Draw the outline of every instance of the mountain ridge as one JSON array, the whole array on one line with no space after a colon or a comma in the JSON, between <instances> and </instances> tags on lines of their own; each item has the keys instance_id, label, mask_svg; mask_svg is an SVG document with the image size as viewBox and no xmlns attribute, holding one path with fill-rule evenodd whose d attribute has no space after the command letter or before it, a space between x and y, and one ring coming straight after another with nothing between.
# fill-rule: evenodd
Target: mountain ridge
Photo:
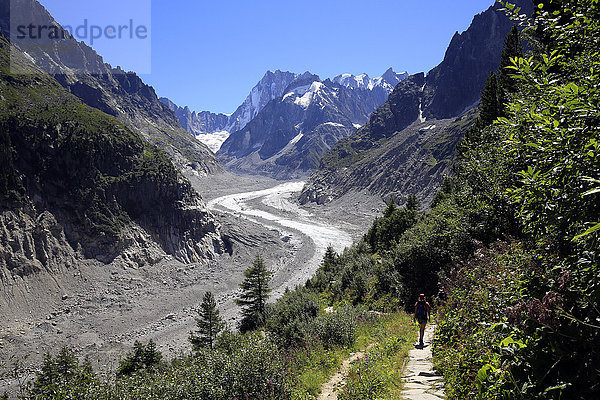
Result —
<instances>
[{"instance_id":1,"label":"mountain ridge","mask_svg":"<svg viewBox=\"0 0 600 400\"><path fill-rule=\"evenodd\" d=\"M214 152L218 151L221 145L231 133L244 128L266 105L269 101L277 99L293 89L288 85L301 85L301 81L319 79L319 77L307 71L301 74L277 70L269 70L252 89L242 104L231 114L215 113L208 111L191 111L188 106L179 106L170 99L162 96L160 101L174 111L184 129L209 146ZM395 73L391 67L382 76L371 79L365 73L357 76L350 74L341 74L333 78L332 81L352 89L366 89L370 85L369 90L378 90L379 102L383 102L396 84L407 76L407 73ZM356 77L361 77L362 88L359 83L352 84L351 80ZM341 81L346 78L346 82Z\"/></svg>"},{"instance_id":2,"label":"mountain ridge","mask_svg":"<svg viewBox=\"0 0 600 400\"><path fill-rule=\"evenodd\" d=\"M101 56L83 42L78 42L66 32L65 39L52 41L28 48L27 54L35 61L36 65L52 75L63 87L89 105L115 117L140 134L150 143L157 145L168 153L179 168L191 168L202 174L207 174L222 171L222 167L214 155L205 145L190 137L182 127L174 113L159 101L153 88L145 84L137 74L123 71L120 67L114 68L105 62ZM18 10L22 14L13 17L19 17L39 26L52 26L64 31L47 10L36 0L0 0L0 27L5 36L10 37L11 10Z\"/></svg>"},{"instance_id":3,"label":"mountain ridge","mask_svg":"<svg viewBox=\"0 0 600 400\"><path fill-rule=\"evenodd\" d=\"M333 79L321 80L319 76L307 72L301 75L287 87L283 96L272 100L242 129L231 134L216 153L220 160L231 170L247 174L258 174L270 176L279 179L302 178L319 165L319 160L336 142L352 133L368 120L369 115L382 103L393 88L392 84L404 78L406 74L396 74L392 72L394 79L391 83L382 78L372 79L365 75L354 76L350 74L340 75Z\"/></svg>"},{"instance_id":4,"label":"mountain ridge","mask_svg":"<svg viewBox=\"0 0 600 400\"><path fill-rule=\"evenodd\" d=\"M404 203L412 193L426 204L430 204L445 175L450 175L456 145L470 124L474 121L477 110L472 108L477 104L486 80L490 73L498 68L503 43L513 24L503 11L501 5L495 4L476 16L467 30L461 33L455 33L445 53L443 61L426 75L422 73L412 75L397 85L387 101L372 114L368 123L352 135L340 141L323 158L318 168L308 180L300 196L300 202L326 203L353 190L366 190L373 194L388 198L392 196ZM517 4L526 13L533 12L533 6L525 0L518 0Z\"/></svg>"}]
</instances>

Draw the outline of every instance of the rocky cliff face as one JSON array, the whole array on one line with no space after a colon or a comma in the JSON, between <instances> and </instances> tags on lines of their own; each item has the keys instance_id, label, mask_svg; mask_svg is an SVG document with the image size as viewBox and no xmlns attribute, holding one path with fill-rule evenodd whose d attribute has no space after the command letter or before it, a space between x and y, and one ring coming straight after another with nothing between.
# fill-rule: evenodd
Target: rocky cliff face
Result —
<instances>
[{"instance_id":1,"label":"rocky cliff face","mask_svg":"<svg viewBox=\"0 0 600 400\"><path fill-rule=\"evenodd\" d=\"M463 33L455 33L449 45L442 62L428 73L423 99L423 113L426 118L450 118L458 115L479 101L481 93L490 72L497 69L505 38L513 24L502 10L502 5L496 4L486 11L475 16L469 28ZM532 15L533 5L530 0L511 1L522 7L522 12Z\"/></svg>"},{"instance_id":2,"label":"rocky cliff face","mask_svg":"<svg viewBox=\"0 0 600 400\"><path fill-rule=\"evenodd\" d=\"M429 202L441 183L443 176L449 174L456 145L474 118L475 110L468 112L479 100L481 92L490 73L498 68L504 40L513 24L501 9L504 6L497 4L475 17L467 31L454 36L441 63L427 74L416 74L397 85L390 97L371 117L367 124L350 137L342 140L323 158L318 170L311 176L301 195L301 202L314 201L322 204L351 191L367 189L372 193L387 197L392 195L401 200L405 199L411 194L416 194L425 204ZM532 7L528 0L516 1L524 12L531 13Z\"/></svg>"},{"instance_id":3,"label":"rocky cliff face","mask_svg":"<svg viewBox=\"0 0 600 400\"><path fill-rule=\"evenodd\" d=\"M123 71L104 63L103 59L91 48L71 37L67 34L66 39L48 41L46 46L33 47L27 51L38 67L51 74L63 87L89 105L115 117L140 134L149 142L158 146L167 152L179 167L191 167L202 173L209 173L220 171L222 167L209 149L204 145L188 135L181 126L173 111L159 101L153 88L145 84L135 73ZM53 26L62 29L47 11L35 0L0 0L0 25L5 35L9 36L10 5L21 12L24 19L39 26Z\"/></svg>"},{"instance_id":4,"label":"rocky cliff face","mask_svg":"<svg viewBox=\"0 0 600 400\"><path fill-rule=\"evenodd\" d=\"M390 70L386 73L390 83L382 77L373 79L364 74L357 76L346 74L338 76L331 80L321 81L319 77L308 72L298 76L283 92L282 96L271 101L242 129L231 134L221 147L217 154L229 169L246 173L258 173L284 179L303 177L319 165L319 160L336 142L349 135L366 122L369 116L386 98L393 89L393 85L405 77Z\"/></svg>"},{"instance_id":5,"label":"rocky cliff face","mask_svg":"<svg viewBox=\"0 0 600 400\"><path fill-rule=\"evenodd\" d=\"M268 71L259 82L256 86L253 87L250 93L244 101L231 116L224 130L230 132L234 132L244 128L271 100L281 97L288 86L295 80L299 78L297 74L286 71L275 70L277 71Z\"/></svg>"},{"instance_id":6,"label":"rocky cliff face","mask_svg":"<svg viewBox=\"0 0 600 400\"><path fill-rule=\"evenodd\" d=\"M104 263L115 262L134 267L155 262L169 254L185 263L201 261L223 252L223 245L217 224L200 197L180 174L162 151L142 140L138 134L112 117L86 105L69 93L53 78L41 71L25 56L15 51L9 56L10 44L0 35L0 152L3 167L0 176L0 279L4 281L41 273L52 274L86 259L94 259ZM12 55L13 68L8 67Z\"/></svg>"}]
</instances>

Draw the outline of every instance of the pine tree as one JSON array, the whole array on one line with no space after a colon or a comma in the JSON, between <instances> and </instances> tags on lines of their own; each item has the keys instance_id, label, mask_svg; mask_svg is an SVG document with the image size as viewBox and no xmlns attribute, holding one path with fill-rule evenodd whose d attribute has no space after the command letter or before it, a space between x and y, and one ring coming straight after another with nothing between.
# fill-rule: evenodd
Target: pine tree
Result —
<instances>
[{"instance_id":1,"label":"pine tree","mask_svg":"<svg viewBox=\"0 0 600 400\"><path fill-rule=\"evenodd\" d=\"M157 346L153 340L150 340L146 346L139 341L135 341L133 351L127 353L125 357L121 360L117 372L117 376L127 376L141 370L151 371L162 361L162 354L157 350Z\"/></svg>"},{"instance_id":2,"label":"pine tree","mask_svg":"<svg viewBox=\"0 0 600 400\"><path fill-rule=\"evenodd\" d=\"M331 245L329 245L326 250L326 251L324 255L322 264L324 271L328 272L332 270L335 266L336 261L337 257L337 254L334 249Z\"/></svg>"},{"instance_id":3,"label":"pine tree","mask_svg":"<svg viewBox=\"0 0 600 400\"><path fill-rule=\"evenodd\" d=\"M482 92L481 100L479 108L480 112L478 121L481 125L483 127L490 125L495 119L503 115L503 109L504 107L502 101L503 96L502 94L502 90L499 84L499 80L496 74L492 72L487 79L486 84Z\"/></svg>"},{"instance_id":4,"label":"pine tree","mask_svg":"<svg viewBox=\"0 0 600 400\"><path fill-rule=\"evenodd\" d=\"M396 211L397 210L396 199L392 196L389 200L387 204L386 208L383 213L384 218L390 218Z\"/></svg>"},{"instance_id":5,"label":"pine tree","mask_svg":"<svg viewBox=\"0 0 600 400\"><path fill-rule=\"evenodd\" d=\"M225 325L220 316L213 293L209 291L205 293L199 312L199 316L196 320L197 327L197 331L193 332L190 332L189 340L192 345L194 351L198 351L206 347L213 348L213 344L218 334L224 329Z\"/></svg>"},{"instance_id":6,"label":"pine tree","mask_svg":"<svg viewBox=\"0 0 600 400\"><path fill-rule=\"evenodd\" d=\"M263 327L266 322L266 302L269 296L270 291L269 284L272 274L266 267L263 259L258 254L252 264L244 273L245 279L239 286L243 291L240 298L235 300L236 304L242 307L242 320L240 326L240 331L245 332L257 329Z\"/></svg>"},{"instance_id":7,"label":"pine tree","mask_svg":"<svg viewBox=\"0 0 600 400\"><path fill-rule=\"evenodd\" d=\"M517 57L524 57L524 52L520 32L515 24L505 39L504 43L504 47L501 55L500 66L498 74L499 85L503 92L502 100L504 104L507 100L504 95L504 93L512 93L516 92L517 88L515 80L510 76L512 72L505 67L512 65L511 59Z\"/></svg>"},{"instance_id":8,"label":"pine tree","mask_svg":"<svg viewBox=\"0 0 600 400\"><path fill-rule=\"evenodd\" d=\"M421 205L416 195L412 194L410 196L409 194L407 201L406 206L405 206L407 210L418 212L421 210Z\"/></svg>"}]
</instances>

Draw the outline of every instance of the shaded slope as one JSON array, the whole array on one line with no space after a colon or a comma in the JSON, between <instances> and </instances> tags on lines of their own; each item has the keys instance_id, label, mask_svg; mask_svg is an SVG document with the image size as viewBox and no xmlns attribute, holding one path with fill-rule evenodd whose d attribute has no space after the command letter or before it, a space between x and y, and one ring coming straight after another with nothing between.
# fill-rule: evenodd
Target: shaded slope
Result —
<instances>
[{"instance_id":1,"label":"shaded slope","mask_svg":"<svg viewBox=\"0 0 600 400\"><path fill-rule=\"evenodd\" d=\"M160 102L153 88L147 85L133 72L127 72L104 63L103 59L93 49L71 37L65 39L49 41L45 46L32 47L27 53L35 60L36 65L52 75L63 87L89 105L117 118L131 129L139 133L149 142L158 146L167 152L179 167L188 166L204 173L209 173L221 170L221 166L212 153L206 146L193 138L182 128L174 113L165 105ZM0 25L4 34L9 35L10 9L19 9L26 21L41 26L60 26L37 0L0 0Z\"/></svg>"},{"instance_id":2,"label":"shaded slope","mask_svg":"<svg viewBox=\"0 0 600 400\"><path fill-rule=\"evenodd\" d=\"M25 276L44 270L62 269L83 258L94 258L107 263L120 256L125 264L134 266L153 262L167 253L185 262L199 261L223 250L217 225L201 199L174 167L164 152L142 140L139 135L112 117L84 104L23 56L13 53L13 66L18 65L18 70L9 68L9 43L0 35L0 159L3 163L0 179L0 278L4 281L14 275Z\"/></svg>"}]
</instances>

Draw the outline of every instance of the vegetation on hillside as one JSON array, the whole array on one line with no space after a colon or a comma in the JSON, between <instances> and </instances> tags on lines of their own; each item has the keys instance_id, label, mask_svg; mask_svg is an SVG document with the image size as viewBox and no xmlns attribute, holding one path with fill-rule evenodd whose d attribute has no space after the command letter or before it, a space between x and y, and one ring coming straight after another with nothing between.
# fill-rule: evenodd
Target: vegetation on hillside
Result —
<instances>
[{"instance_id":1,"label":"vegetation on hillside","mask_svg":"<svg viewBox=\"0 0 600 400\"><path fill-rule=\"evenodd\" d=\"M533 20L524 21L529 53L523 53L516 28L507 39L500 72L491 76L482 95L479 118L461 143L455 177L447 180L428 211L406 224L397 224L400 215L391 214L391 206L361 242L337 257L331 258L307 285L331 293L331 301L345 300L381 309L395 303L409 308L419 290L437 296L439 327L435 349L437 367L444 373L448 398L596 398L600 393L600 275L598 269L598 233L600 164L598 158L599 122L599 13L597 0L574 2L565 0L540 3Z\"/></svg>"},{"instance_id":2,"label":"vegetation on hillside","mask_svg":"<svg viewBox=\"0 0 600 400\"><path fill-rule=\"evenodd\" d=\"M164 223L163 219L179 207L179 203L188 201L195 196L190 184L181 177L165 153L156 147L146 143L136 134L112 117L86 105L63 89L53 78L39 70L23 56L11 50L6 38L0 37L0 160L3 166L0 172L0 206L1 210L30 209L33 202L38 208L51 210L68 233L73 231L88 256L110 260L124 227L134 221L165 242L170 240L163 231L153 231Z\"/></svg>"},{"instance_id":3,"label":"vegetation on hillside","mask_svg":"<svg viewBox=\"0 0 600 400\"><path fill-rule=\"evenodd\" d=\"M344 307L330 313L289 314L291 324L302 327L303 335L297 336L298 341L289 344L282 322L272 312L268 324L270 328L263 332L255 331L236 333L226 330L217 336L212 346L194 346L195 351L166 361L151 340L147 345L136 341L133 349L123 357L115 373L96 374L88 360L80 361L72 350L64 348L55 356L48 354L32 380L21 387L19 399L88 399L92 400L125 399L201 399L205 400L256 399L315 399L321 387L339 368L343 360L352 352L370 347L367 357L359 361L349 380L349 384L342 394L346 398L362 400L389 395L397 399L402 386L401 366L414 337L415 329L409 317L402 312L380 316L360 309ZM304 290L286 292L285 304L294 304L296 310L304 308ZM0 368L0 380L5 376Z\"/></svg>"},{"instance_id":4,"label":"vegetation on hillside","mask_svg":"<svg viewBox=\"0 0 600 400\"><path fill-rule=\"evenodd\" d=\"M529 52L522 52L517 29L507 38L501 70L490 78L482 96L479 119L461 143L455 177L447 179L427 212L413 201L401 208L392 201L362 240L339 255L329 248L318 272L302 287L285 293L275 304L260 308L260 320L253 326L265 328L264 336L254 330L244 334L225 332L218 336L214 349L206 348L163 365L160 370L143 368L131 375L104 381L89 373L89 367L64 356L72 367L50 383L57 399L75 389L77 398L197 398L201 399L262 398L313 398L324 380L337 368L344 353L370 342L380 343L369 359L361 362L342 393L342 398L371 399L392 394L397 381L384 373L383 364L398 368L397 358L403 355L395 343L413 333L401 313L380 319L360 307L389 312L410 308L419 292L435 297L438 323L434 352L436 367L444 374L447 398L512 399L588 399L600 397L600 283L598 235L600 231L600 163L598 159L600 132L600 14L598 0L552 0L539 5L532 20L523 21ZM44 366L28 393L30 398L47 386L45 372L55 370ZM396 327L400 333L394 342L386 340ZM323 306L334 305L338 312L323 313ZM256 286L247 281L246 294L255 293Z\"/></svg>"}]
</instances>

